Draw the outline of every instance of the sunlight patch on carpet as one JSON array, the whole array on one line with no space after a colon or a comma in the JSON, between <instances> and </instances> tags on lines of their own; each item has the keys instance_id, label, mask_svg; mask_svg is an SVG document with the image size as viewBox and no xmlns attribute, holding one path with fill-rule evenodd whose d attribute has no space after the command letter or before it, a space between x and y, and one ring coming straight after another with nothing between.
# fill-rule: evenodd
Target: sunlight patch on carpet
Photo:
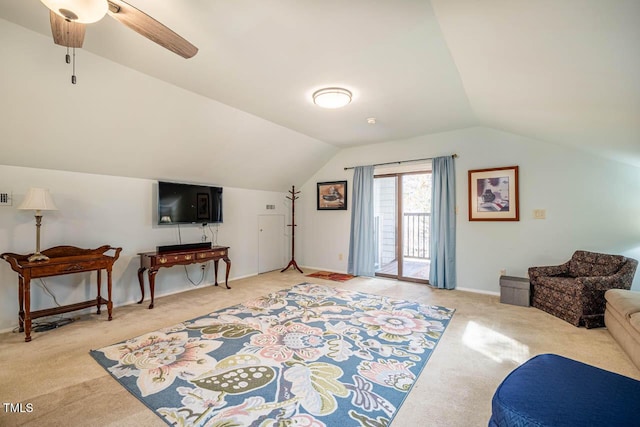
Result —
<instances>
[{"instance_id":1,"label":"sunlight patch on carpet","mask_svg":"<svg viewBox=\"0 0 640 427\"><path fill-rule=\"evenodd\" d=\"M462 340L466 346L491 359L498 363L503 363L506 361L514 362L519 365L528 360L531 356L529 347L523 343L477 323L471 320L467 325L464 332Z\"/></svg>"},{"instance_id":2,"label":"sunlight patch on carpet","mask_svg":"<svg viewBox=\"0 0 640 427\"><path fill-rule=\"evenodd\" d=\"M185 426L223 425L246 426L384 426L389 424L430 357L455 311L444 307L423 305L398 299L306 283L302 284L191 320L91 352L92 356L123 386L169 424Z\"/></svg>"}]
</instances>

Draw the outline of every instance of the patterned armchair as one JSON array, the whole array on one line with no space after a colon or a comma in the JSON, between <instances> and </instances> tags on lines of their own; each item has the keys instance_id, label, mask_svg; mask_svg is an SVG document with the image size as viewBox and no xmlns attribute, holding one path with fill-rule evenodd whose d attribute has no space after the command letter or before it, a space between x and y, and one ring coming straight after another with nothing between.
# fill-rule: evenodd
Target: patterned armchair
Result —
<instances>
[{"instance_id":1,"label":"patterned armchair","mask_svg":"<svg viewBox=\"0 0 640 427\"><path fill-rule=\"evenodd\" d=\"M584 326L588 328L600 327L604 326L604 315L606 302L604 296L605 291L612 288L625 289L630 289L638 263L636 260L617 255L603 254L579 250L575 252L569 261L561 265L556 266L530 267L528 270L531 287L531 301L533 306L547 312L576 326Z\"/></svg>"}]
</instances>

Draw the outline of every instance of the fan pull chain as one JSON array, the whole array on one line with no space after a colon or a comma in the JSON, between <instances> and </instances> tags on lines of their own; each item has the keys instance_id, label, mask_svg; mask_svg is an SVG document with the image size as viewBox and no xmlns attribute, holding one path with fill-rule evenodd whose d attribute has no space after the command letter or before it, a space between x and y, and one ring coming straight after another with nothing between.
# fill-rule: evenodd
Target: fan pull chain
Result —
<instances>
[{"instance_id":1,"label":"fan pull chain","mask_svg":"<svg viewBox=\"0 0 640 427\"><path fill-rule=\"evenodd\" d=\"M69 21L67 18L65 21L66 35L67 35L66 39L67 43L66 50L65 61L68 65L71 62L69 52L69 40L70 36L69 27Z\"/></svg>"},{"instance_id":2,"label":"fan pull chain","mask_svg":"<svg viewBox=\"0 0 640 427\"><path fill-rule=\"evenodd\" d=\"M67 43L66 49L65 62L68 64L72 64L72 73L71 80L72 84L76 84L75 65L75 46L73 46L73 62L69 53L70 51L69 47L70 43L70 33L69 29L70 21L69 19L65 19L66 35L67 35L66 40L66 45Z\"/></svg>"},{"instance_id":3,"label":"fan pull chain","mask_svg":"<svg viewBox=\"0 0 640 427\"><path fill-rule=\"evenodd\" d=\"M76 62L75 47L73 47L73 56L72 69L73 67L71 79L72 84L76 84L75 66Z\"/></svg>"}]
</instances>

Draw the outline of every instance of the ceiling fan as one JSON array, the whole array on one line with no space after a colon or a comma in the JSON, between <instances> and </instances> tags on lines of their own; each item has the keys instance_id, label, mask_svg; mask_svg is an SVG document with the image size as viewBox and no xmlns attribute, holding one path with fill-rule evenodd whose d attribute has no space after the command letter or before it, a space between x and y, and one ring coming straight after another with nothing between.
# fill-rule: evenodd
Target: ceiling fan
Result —
<instances>
[{"instance_id":1,"label":"ceiling fan","mask_svg":"<svg viewBox=\"0 0 640 427\"><path fill-rule=\"evenodd\" d=\"M124 1L120 0L40 0L50 11L50 22L54 43L69 48L81 48L84 40L86 25L101 20L107 13L112 17L126 26L159 45L187 59L192 57L198 52L198 48L170 29L150 16ZM72 83L75 83L75 76L72 76ZM70 62L68 54L66 62Z\"/></svg>"}]
</instances>

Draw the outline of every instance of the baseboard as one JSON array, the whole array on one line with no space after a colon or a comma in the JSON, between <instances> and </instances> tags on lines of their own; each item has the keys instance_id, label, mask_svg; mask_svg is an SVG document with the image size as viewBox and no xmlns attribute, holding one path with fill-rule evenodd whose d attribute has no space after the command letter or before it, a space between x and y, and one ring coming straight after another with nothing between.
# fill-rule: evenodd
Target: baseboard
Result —
<instances>
[{"instance_id":1,"label":"baseboard","mask_svg":"<svg viewBox=\"0 0 640 427\"><path fill-rule=\"evenodd\" d=\"M457 287L456 286L455 290L480 294L484 294L494 296L500 296L500 292L482 290L473 288ZM321 271L327 271L327 268L308 266L301 266L301 269L305 269ZM396 279L384 277L379 277L375 276L372 278L383 279L396 280ZM337 273L349 274L345 271L334 271ZM329 270L332 271L334 270ZM409 282L412 283L414 282ZM438 288L433 288L436 289Z\"/></svg>"},{"instance_id":2,"label":"baseboard","mask_svg":"<svg viewBox=\"0 0 640 427\"><path fill-rule=\"evenodd\" d=\"M454 289L456 290L468 292L496 296L500 296L500 292L482 290L473 288L457 287Z\"/></svg>"},{"instance_id":3,"label":"baseboard","mask_svg":"<svg viewBox=\"0 0 640 427\"><path fill-rule=\"evenodd\" d=\"M189 288L183 289L179 289L162 293L156 292L154 296L154 300L161 297L173 295L207 286L211 286L215 287L213 282L205 282L207 283L202 283L196 286L191 285ZM231 283L238 280L250 277L256 276L258 274L247 274L249 275L240 276L229 278L228 282ZM141 305L145 305L145 302L150 302L150 296L149 291L148 284L145 283L145 299ZM126 302L116 305L121 306L129 305L133 303L137 303L138 300L133 300L135 301ZM219 287L224 288L224 277L222 280L218 282Z\"/></svg>"},{"instance_id":4,"label":"baseboard","mask_svg":"<svg viewBox=\"0 0 640 427\"><path fill-rule=\"evenodd\" d=\"M18 324L15 325L15 326L0 330L0 333L5 333L12 332L17 326L18 328ZM24 334L23 332L20 334Z\"/></svg>"}]
</instances>

